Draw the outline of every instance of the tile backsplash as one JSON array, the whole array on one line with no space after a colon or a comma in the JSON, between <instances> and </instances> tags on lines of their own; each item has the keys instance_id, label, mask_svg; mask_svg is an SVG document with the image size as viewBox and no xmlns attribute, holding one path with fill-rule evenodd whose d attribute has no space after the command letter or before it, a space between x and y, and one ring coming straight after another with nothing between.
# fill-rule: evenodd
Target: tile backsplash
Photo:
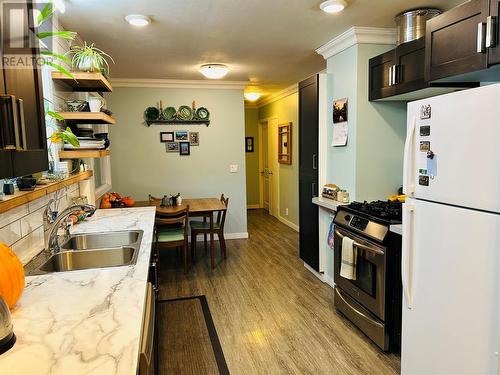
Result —
<instances>
[{"instance_id":1,"label":"tile backsplash","mask_svg":"<svg viewBox=\"0 0 500 375\"><path fill-rule=\"evenodd\" d=\"M56 197L56 193L52 193L48 195L8 211L4 213L0 214L0 241L10 246L18 256L23 264L27 263L44 248L44 241L43 220L42 216L46 205L49 200ZM58 210L62 211L70 205L71 199L80 195L79 183L76 183L57 191L57 198L59 203Z\"/></svg>"}]
</instances>

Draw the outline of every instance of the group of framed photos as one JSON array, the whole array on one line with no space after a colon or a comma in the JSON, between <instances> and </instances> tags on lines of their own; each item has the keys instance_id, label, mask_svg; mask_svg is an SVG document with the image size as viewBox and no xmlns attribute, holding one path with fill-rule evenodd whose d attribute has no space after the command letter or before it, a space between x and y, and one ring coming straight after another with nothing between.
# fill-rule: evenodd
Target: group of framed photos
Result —
<instances>
[{"instance_id":1,"label":"group of framed photos","mask_svg":"<svg viewBox=\"0 0 500 375\"><path fill-rule=\"evenodd\" d=\"M166 144L166 152L175 152L181 155L185 156L190 155L190 150L191 146L199 146L199 132L177 131L173 132L160 132L160 141Z\"/></svg>"}]
</instances>

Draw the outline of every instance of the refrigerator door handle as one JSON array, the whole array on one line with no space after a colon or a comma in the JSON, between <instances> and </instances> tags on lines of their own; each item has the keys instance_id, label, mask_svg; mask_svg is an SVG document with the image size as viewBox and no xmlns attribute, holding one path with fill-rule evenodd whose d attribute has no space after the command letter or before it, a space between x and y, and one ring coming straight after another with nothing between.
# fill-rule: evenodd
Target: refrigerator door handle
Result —
<instances>
[{"instance_id":1,"label":"refrigerator door handle","mask_svg":"<svg viewBox=\"0 0 500 375\"><path fill-rule=\"evenodd\" d=\"M404 229L403 227L402 246L402 265L401 269L402 275L403 293L408 309L412 309L413 305L412 286L414 280L410 280L410 275L412 276L413 272L410 272L410 266L413 270L412 262L413 258L413 226L414 206L408 203L404 204L403 219Z\"/></svg>"},{"instance_id":2,"label":"refrigerator door handle","mask_svg":"<svg viewBox=\"0 0 500 375\"><path fill-rule=\"evenodd\" d=\"M413 147L417 122L416 117L413 117L411 121L410 128L406 138L404 152L404 175L403 180L404 182L405 192L408 196L412 197L415 192L414 167L414 151Z\"/></svg>"}]
</instances>

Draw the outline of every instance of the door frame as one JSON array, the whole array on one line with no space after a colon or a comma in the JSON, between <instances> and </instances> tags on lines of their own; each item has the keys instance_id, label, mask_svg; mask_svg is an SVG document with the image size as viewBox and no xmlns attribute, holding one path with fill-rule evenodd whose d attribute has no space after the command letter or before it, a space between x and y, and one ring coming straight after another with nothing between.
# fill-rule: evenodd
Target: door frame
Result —
<instances>
[{"instance_id":1,"label":"door frame","mask_svg":"<svg viewBox=\"0 0 500 375\"><path fill-rule=\"evenodd\" d=\"M260 147L259 148L259 203L261 208L264 208L264 187L263 176L261 172L263 169L263 133L262 128L263 124L267 123L268 130L268 146L269 144L269 140L273 140L269 135L272 134L272 130L277 129L279 120L277 116L273 116L259 120L258 133ZM269 213L274 217L279 218L280 208L280 197L279 174L279 165L277 155L272 155L268 151L268 156L271 156L273 171L273 176L271 182L271 192Z\"/></svg>"}]
</instances>

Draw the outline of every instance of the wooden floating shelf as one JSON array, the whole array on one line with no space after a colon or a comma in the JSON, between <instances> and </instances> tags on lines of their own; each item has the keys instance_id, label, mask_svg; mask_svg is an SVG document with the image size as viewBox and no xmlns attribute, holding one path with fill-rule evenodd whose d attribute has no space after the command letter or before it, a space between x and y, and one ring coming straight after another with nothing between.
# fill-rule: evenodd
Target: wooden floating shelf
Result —
<instances>
[{"instance_id":1,"label":"wooden floating shelf","mask_svg":"<svg viewBox=\"0 0 500 375\"><path fill-rule=\"evenodd\" d=\"M90 178L94 175L92 171L85 171L70 176L62 180L47 184L48 185L37 185L33 191L18 191L13 195L6 195L2 201L0 201L0 214L22 205L40 198L63 188Z\"/></svg>"},{"instance_id":2,"label":"wooden floating shelf","mask_svg":"<svg viewBox=\"0 0 500 375\"><path fill-rule=\"evenodd\" d=\"M115 124L116 122L114 118L102 112L59 112L57 113L63 117L65 121L73 123L90 124Z\"/></svg>"},{"instance_id":3,"label":"wooden floating shelf","mask_svg":"<svg viewBox=\"0 0 500 375\"><path fill-rule=\"evenodd\" d=\"M210 123L210 120L146 120L146 123L148 126L153 125L202 125L204 124L208 127Z\"/></svg>"},{"instance_id":4,"label":"wooden floating shelf","mask_svg":"<svg viewBox=\"0 0 500 375\"><path fill-rule=\"evenodd\" d=\"M62 159L73 159L94 158L98 158L105 157L110 155L110 151L108 150L62 150L60 151L59 152L59 158Z\"/></svg>"},{"instance_id":5,"label":"wooden floating shelf","mask_svg":"<svg viewBox=\"0 0 500 375\"><path fill-rule=\"evenodd\" d=\"M65 75L61 72L53 71L52 76L53 81L60 83L70 88L75 92L112 92L112 87L108 80L100 73L80 72L70 72L74 77L74 79Z\"/></svg>"}]
</instances>

